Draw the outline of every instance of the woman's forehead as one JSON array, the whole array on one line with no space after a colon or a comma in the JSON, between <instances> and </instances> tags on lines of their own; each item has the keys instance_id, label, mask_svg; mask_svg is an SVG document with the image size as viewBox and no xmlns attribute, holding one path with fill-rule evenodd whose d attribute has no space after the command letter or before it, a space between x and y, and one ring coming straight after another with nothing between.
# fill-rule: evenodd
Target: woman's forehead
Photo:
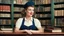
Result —
<instances>
[{"instance_id":1,"label":"woman's forehead","mask_svg":"<svg viewBox=\"0 0 64 36\"><path fill-rule=\"evenodd\" d=\"M34 9L34 7L31 7L31 6L26 9Z\"/></svg>"}]
</instances>

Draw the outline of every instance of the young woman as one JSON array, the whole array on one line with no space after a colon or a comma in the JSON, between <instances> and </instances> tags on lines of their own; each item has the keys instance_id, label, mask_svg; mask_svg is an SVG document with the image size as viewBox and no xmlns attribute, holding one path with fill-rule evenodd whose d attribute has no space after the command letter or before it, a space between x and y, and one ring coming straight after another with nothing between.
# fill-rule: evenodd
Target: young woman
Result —
<instances>
[{"instance_id":1,"label":"young woman","mask_svg":"<svg viewBox=\"0 0 64 36\"><path fill-rule=\"evenodd\" d=\"M26 15L24 18L19 18L16 23L15 30L15 32L23 32L21 33L25 32L29 34L41 33L45 31L43 30L40 22L38 19L32 17L34 13L34 2L27 2L24 6L24 8Z\"/></svg>"}]
</instances>

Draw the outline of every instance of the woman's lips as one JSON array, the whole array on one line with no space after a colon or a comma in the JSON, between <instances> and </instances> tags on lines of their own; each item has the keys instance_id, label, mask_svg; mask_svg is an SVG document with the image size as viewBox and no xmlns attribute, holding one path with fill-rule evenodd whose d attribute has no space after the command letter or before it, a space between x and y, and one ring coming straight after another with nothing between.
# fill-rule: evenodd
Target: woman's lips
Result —
<instances>
[{"instance_id":1,"label":"woman's lips","mask_svg":"<svg viewBox=\"0 0 64 36\"><path fill-rule=\"evenodd\" d=\"M32 15L32 12L29 14Z\"/></svg>"}]
</instances>

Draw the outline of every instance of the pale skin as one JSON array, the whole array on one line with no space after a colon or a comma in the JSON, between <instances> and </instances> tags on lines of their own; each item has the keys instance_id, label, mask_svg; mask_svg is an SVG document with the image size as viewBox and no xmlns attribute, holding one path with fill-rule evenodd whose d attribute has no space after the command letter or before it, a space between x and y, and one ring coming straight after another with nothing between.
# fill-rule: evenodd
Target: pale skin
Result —
<instances>
[{"instance_id":1,"label":"pale skin","mask_svg":"<svg viewBox=\"0 0 64 36\"><path fill-rule=\"evenodd\" d=\"M20 29L16 27L15 30L15 32L25 32L29 34L36 34L34 33L38 34L43 33L43 31L42 27L40 28L37 29L39 30L18 30ZM26 10L25 8L26 16L25 18L29 21L33 15L34 13L34 7L33 6L29 6Z\"/></svg>"}]
</instances>

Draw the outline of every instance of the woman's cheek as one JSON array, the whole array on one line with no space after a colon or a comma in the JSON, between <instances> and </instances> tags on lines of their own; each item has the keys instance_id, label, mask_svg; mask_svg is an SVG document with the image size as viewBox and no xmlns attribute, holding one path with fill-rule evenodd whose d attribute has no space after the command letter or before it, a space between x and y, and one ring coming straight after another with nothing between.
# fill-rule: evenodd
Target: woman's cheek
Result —
<instances>
[{"instance_id":1,"label":"woman's cheek","mask_svg":"<svg viewBox=\"0 0 64 36\"><path fill-rule=\"evenodd\" d=\"M30 15L32 15L32 12L30 12Z\"/></svg>"}]
</instances>

